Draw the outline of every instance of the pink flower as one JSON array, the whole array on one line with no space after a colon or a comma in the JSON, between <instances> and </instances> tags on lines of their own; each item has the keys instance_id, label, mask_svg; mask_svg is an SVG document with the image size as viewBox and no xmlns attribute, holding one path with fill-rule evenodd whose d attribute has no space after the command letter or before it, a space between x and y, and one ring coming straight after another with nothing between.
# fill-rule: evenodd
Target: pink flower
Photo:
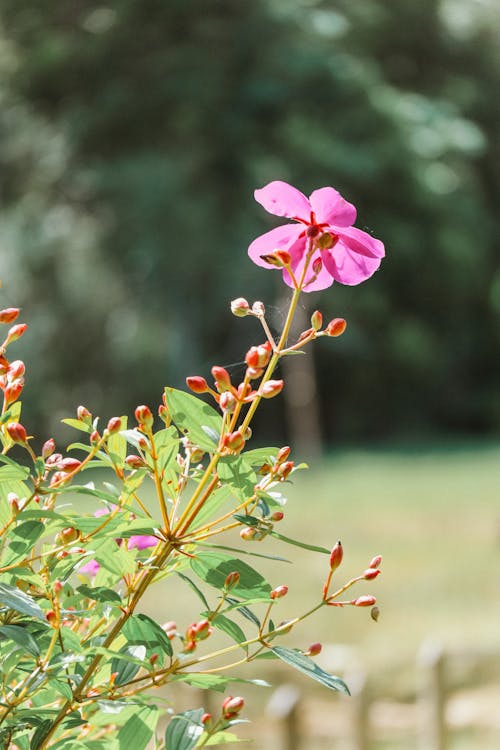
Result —
<instances>
[{"instance_id":1,"label":"pink flower","mask_svg":"<svg viewBox=\"0 0 500 750\"><path fill-rule=\"evenodd\" d=\"M138 549L140 551L148 548L153 547L158 543L158 539L151 535L134 535L129 538L127 547L130 550L134 548Z\"/></svg>"},{"instance_id":2,"label":"pink flower","mask_svg":"<svg viewBox=\"0 0 500 750\"><path fill-rule=\"evenodd\" d=\"M274 181L254 192L255 199L270 213L292 219L296 222L280 226L262 235L253 241L248 250L249 256L257 265L267 268L277 267L263 259L277 250L288 251L291 259L290 265L296 279L299 283L307 260L308 266L302 287L306 292L327 288L335 280L348 285L356 285L370 277L378 268L385 253L383 243L363 231L352 226L356 219L356 209L331 187L325 187L314 191L308 198L300 191L283 181ZM283 280L290 286L295 286L287 269L283 269ZM313 253L308 257L309 247Z\"/></svg>"},{"instance_id":3,"label":"pink flower","mask_svg":"<svg viewBox=\"0 0 500 750\"><path fill-rule=\"evenodd\" d=\"M78 573L81 573L92 577L96 576L100 568L100 564L96 560L92 559L78 569Z\"/></svg>"}]
</instances>

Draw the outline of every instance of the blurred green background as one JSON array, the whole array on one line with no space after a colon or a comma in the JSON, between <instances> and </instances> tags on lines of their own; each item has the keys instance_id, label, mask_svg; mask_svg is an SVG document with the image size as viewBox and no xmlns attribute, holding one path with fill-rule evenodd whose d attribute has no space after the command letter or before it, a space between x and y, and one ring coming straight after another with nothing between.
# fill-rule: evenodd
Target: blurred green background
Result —
<instances>
[{"instance_id":1,"label":"blurred green background","mask_svg":"<svg viewBox=\"0 0 500 750\"><path fill-rule=\"evenodd\" d=\"M346 316L349 333L338 341L321 341L315 350L321 408L321 434L327 444L447 434L497 434L500 426L499 345L500 292L499 215L500 10L493 1L321 0L125 0L119 2L3 0L0 7L0 269L2 306L21 305L30 330L16 350L29 364L25 417L32 430L57 432L59 421L81 402L104 417L132 409L138 402L157 403L164 384L181 385L187 373L208 375L212 363L234 365L261 334L250 320L236 320L228 313L228 301L237 296L266 300L278 328L284 303L280 275L253 266L245 254L251 239L279 223L253 201L253 190L273 179L286 179L306 192L331 184L358 206L358 225L385 241L388 255L379 274L359 288L336 286L321 295L305 295L312 310L319 305L326 317ZM259 424L262 439L290 439L280 404Z\"/></svg>"}]
</instances>

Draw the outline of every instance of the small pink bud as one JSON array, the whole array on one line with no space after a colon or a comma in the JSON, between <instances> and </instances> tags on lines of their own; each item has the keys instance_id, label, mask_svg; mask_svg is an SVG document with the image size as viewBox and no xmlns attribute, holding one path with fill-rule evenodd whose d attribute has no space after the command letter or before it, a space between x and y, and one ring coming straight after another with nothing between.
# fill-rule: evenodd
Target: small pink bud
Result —
<instances>
[{"instance_id":1,"label":"small pink bud","mask_svg":"<svg viewBox=\"0 0 500 750\"><path fill-rule=\"evenodd\" d=\"M157 653L153 653L149 658L149 661L151 665L154 665L158 660L159 656Z\"/></svg>"},{"instance_id":2,"label":"small pink bud","mask_svg":"<svg viewBox=\"0 0 500 750\"><path fill-rule=\"evenodd\" d=\"M373 606L376 602L376 597L369 595L359 596L357 599L351 601L350 603L355 606L362 607L366 607Z\"/></svg>"},{"instance_id":3,"label":"small pink bud","mask_svg":"<svg viewBox=\"0 0 500 750\"><path fill-rule=\"evenodd\" d=\"M189 640L185 642L183 651L189 653L196 649L196 641L193 640Z\"/></svg>"},{"instance_id":4,"label":"small pink bud","mask_svg":"<svg viewBox=\"0 0 500 750\"><path fill-rule=\"evenodd\" d=\"M371 561L369 565L369 568L378 568L380 565L382 560L382 556L380 555L376 555Z\"/></svg>"},{"instance_id":5,"label":"small pink bud","mask_svg":"<svg viewBox=\"0 0 500 750\"><path fill-rule=\"evenodd\" d=\"M248 315L250 311L250 307L248 301L243 298L237 298L231 302L231 310L232 314L238 317L243 317Z\"/></svg>"},{"instance_id":6,"label":"small pink bud","mask_svg":"<svg viewBox=\"0 0 500 750\"><path fill-rule=\"evenodd\" d=\"M171 640L177 635L177 625L175 621L168 621L161 626L162 630L166 633L167 637Z\"/></svg>"},{"instance_id":7,"label":"small pink bud","mask_svg":"<svg viewBox=\"0 0 500 750\"><path fill-rule=\"evenodd\" d=\"M8 377L12 380L23 377L25 373L25 365L23 361L19 360L16 360L10 364L8 370Z\"/></svg>"},{"instance_id":8,"label":"small pink bud","mask_svg":"<svg viewBox=\"0 0 500 750\"><path fill-rule=\"evenodd\" d=\"M317 642L310 645L306 652L305 652L307 656L315 656L322 652L322 644L318 642Z\"/></svg>"},{"instance_id":9,"label":"small pink bud","mask_svg":"<svg viewBox=\"0 0 500 750\"><path fill-rule=\"evenodd\" d=\"M56 580L54 584L54 590L56 594L61 592L60 591L63 589L63 585L61 581L57 580Z\"/></svg>"},{"instance_id":10,"label":"small pink bud","mask_svg":"<svg viewBox=\"0 0 500 750\"><path fill-rule=\"evenodd\" d=\"M139 405L135 410L135 417L140 427L145 428L151 428L153 424L154 420L153 415L150 409L147 405Z\"/></svg>"},{"instance_id":11,"label":"small pink bud","mask_svg":"<svg viewBox=\"0 0 500 750\"><path fill-rule=\"evenodd\" d=\"M321 329L323 322L323 316L321 312L317 310L312 314L311 319L311 324L312 328L316 331L318 331Z\"/></svg>"},{"instance_id":12,"label":"small pink bud","mask_svg":"<svg viewBox=\"0 0 500 750\"><path fill-rule=\"evenodd\" d=\"M164 423L166 427L169 427L171 423L171 418L170 413L167 406L163 404L161 404L158 408L158 415L160 418Z\"/></svg>"},{"instance_id":13,"label":"small pink bud","mask_svg":"<svg viewBox=\"0 0 500 750\"><path fill-rule=\"evenodd\" d=\"M17 340L24 334L27 329L27 324L16 324L9 329L5 345L7 345Z\"/></svg>"},{"instance_id":14,"label":"small pink bud","mask_svg":"<svg viewBox=\"0 0 500 750\"><path fill-rule=\"evenodd\" d=\"M186 378L186 383L189 388L195 393L200 394L207 392L209 389L207 382L204 377L198 376L191 376Z\"/></svg>"},{"instance_id":15,"label":"small pink bud","mask_svg":"<svg viewBox=\"0 0 500 750\"><path fill-rule=\"evenodd\" d=\"M0 323L5 324L9 324L15 321L19 315L20 311L18 308L7 308L0 311Z\"/></svg>"},{"instance_id":16,"label":"small pink bud","mask_svg":"<svg viewBox=\"0 0 500 750\"><path fill-rule=\"evenodd\" d=\"M282 520L285 514L281 511L276 511L271 514L270 519L270 520L274 522L278 522Z\"/></svg>"},{"instance_id":17,"label":"small pink bud","mask_svg":"<svg viewBox=\"0 0 500 750\"><path fill-rule=\"evenodd\" d=\"M210 624L210 622L206 619L205 619L198 622L195 627L195 634L196 640L204 640L210 636L213 631L213 629Z\"/></svg>"},{"instance_id":18,"label":"small pink bud","mask_svg":"<svg viewBox=\"0 0 500 750\"><path fill-rule=\"evenodd\" d=\"M254 539L256 534L256 530L254 528L250 527L244 527L244 528L240 530L240 538L246 541L249 541Z\"/></svg>"},{"instance_id":19,"label":"small pink bud","mask_svg":"<svg viewBox=\"0 0 500 750\"><path fill-rule=\"evenodd\" d=\"M228 590L238 585L240 578L240 572L234 571L227 575L225 580L224 587L227 591Z\"/></svg>"},{"instance_id":20,"label":"small pink bud","mask_svg":"<svg viewBox=\"0 0 500 750\"><path fill-rule=\"evenodd\" d=\"M237 401L234 395L229 391L224 391L220 396L219 405L222 410L230 413L234 412L236 407Z\"/></svg>"},{"instance_id":21,"label":"small pink bud","mask_svg":"<svg viewBox=\"0 0 500 750\"><path fill-rule=\"evenodd\" d=\"M284 585L280 585L270 592L270 597L272 600L284 597L288 592L288 586Z\"/></svg>"},{"instance_id":22,"label":"small pink bud","mask_svg":"<svg viewBox=\"0 0 500 750\"><path fill-rule=\"evenodd\" d=\"M287 460L291 452L291 448L288 446L284 446L278 451L276 459L277 463L281 463L286 460Z\"/></svg>"},{"instance_id":23,"label":"small pink bud","mask_svg":"<svg viewBox=\"0 0 500 750\"><path fill-rule=\"evenodd\" d=\"M211 723L212 719L212 714L211 714L207 712L203 714L201 718L201 723L205 726Z\"/></svg>"},{"instance_id":24,"label":"small pink bud","mask_svg":"<svg viewBox=\"0 0 500 750\"><path fill-rule=\"evenodd\" d=\"M82 421L89 425L91 424L92 420L92 415L90 411L84 406L80 405L77 409L77 416L78 420Z\"/></svg>"},{"instance_id":25,"label":"small pink bud","mask_svg":"<svg viewBox=\"0 0 500 750\"><path fill-rule=\"evenodd\" d=\"M287 461L281 464L280 464L277 470L276 474L281 480L285 480L291 472L294 467L294 461Z\"/></svg>"},{"instance_id":26,"label":"small pink bud","mask_svg":"<svg viewBox=\"0 0 500 750\"><path fill-rule=\"evenodd\" d=\"M217 389L220 393L227 391L231 389L231 381L230 376L226 369L219 366L215 366L211 368L211 372L214 378Z\"/></svg>"},{"instance_id":27,"label":"small pink bud","mask_svg":"<svg viewBox=\"0 0 500 750\"><path fill-rule=\"evenodd\" d=\"M132 469L137 469L141 468L145 465L143 460L139 456L135 455L130 455L125 458L125 464Z\"/></svg>"},{"instance_id":28,"label":"small pink bud","mask_svg":"<svg viewBox=\"0 0 500 750\"><path fill-rule=\"evenodd\" d=\"M79 538L80 534L79 530L73 527L66 527L57 535L56 540L59 543L63 543L67 544L71 543L75 541Z\"/></svg>"},{"instance_id":29,"label":"small pink bud","mask_svg":"<svg viewBox=\"0 0 500 750\"><path fill-rule=\"evenodd\" d=\"M363 577L364 575L365 580L372 580L376 578L380 573L380 569L376 568L369 568L364 571Z\"/></svg>"},{"instance_id":30,"label":"small pink bud","mask_svg":"<svg viewBox=\"0 0 500 750\"><path fill-rule=\"evenodd\" d=\"M26 444L27 440L27 434L25 428L21 424L16 422L11 422L13 423L8 423L6 428L10 438L16 443L22 444Z\"/></svg>"},{"instance_id":31,"label":"small pink bud","mask_svg":"<svg viewBox=\"0 0 500 750\"><path fill-rule=\"evenodd\" d=\"M53 438L49 438L43 445L42 450L42 456L45 460L49 458L54 452L56 447L55 442Z\"/></svg>"},{"instance_id":32,"label":"small pink bud","mask_svg":"<svg viewBox=\"0 0 500 750\"><path fill-rule=\"evenodd\" d=\"M90 436L90 442L94 444L98 442L100 440L100 436L98 431L97 430L93 430Z\"/></svg>"},{"instance_id":33,"label":"small pink bud","mask_svg":"<svg viewBox=\"0 0 500 750\"><path fill-rule=\"evenodd\" d=\"M259 301L255 301L252 306L252 313L257 316L260 317L264 316L266 311L263 302Z\"/></svg>"},{"instance_id":34,"label":"small pink bud","mask_svg":"<svg viewBox=\"0 0 500 750\"><path fill-rule=\"evenodd\" d=\"M15 380L6 387L4 391L4 401L7 406L13 403L18 399L22 392L24 385L24 381L21 377L20 379Z\"/></svg>"},{"instance_id":35,"label":"small pink bud","mask_svg":"<svg viewBox=\"0 0 500 750\"><path fill-rule=\"evenodd\" d=\"M272 349L270 342L266 342L265 344L257 346L252 346L248 351L245 357L246 364L250 367L256 369L264 368L268 363L271 355Z\"/></svg>"},{"instance_id":36,"label":"small pink bud","mask_svg":"<svg viewBox=\"0 0 500 750\"><path fill-rule=\"evenodd\" d=\"M48 610L45 615L46 619L51 625L55 625L58 620L58 616L54 610Z\"/></svg>"},{"instance_id":37,"label":"small pink bud","mask_svg":"<svg viewBox=\"0 0 500 750\"><path fill-rule=\"evenodd\" d=\"M340 539L334 547L330 555L330 568L332 572L336 570L340 565L342 561L343 557L343 549Z\"/></svg>"},{"instance_id":38,"label":"small pink bud","mask_svg":"<svg viewBox=\"0 0 500 750\"><path fill-rule=\"evenodd\" d=\"M344 318L336 318L329 322L329 323L325 329L325 333L329 336L333 337L337 337L343 334L346 328L347 324Z\"/></svg>"},{"instance_id":39,"label":"small pink bud","mask_svg":"<svg viewBox=\"0 0 500 750\"><path fill-rule=\"evenodd\" d=\"M229 696L222 702L222 715L224 719L229 719L233 718L238 715L243 708L245 703L243 697L235 697Z\"/></svg>"},{"instance_id":40,"label":"small pink bud","mask_svg":"<svg viewBox=\"0 0 500 750\"><path fill-rule=\"evenodd\" d=\"M265 398L272 398L279 394L282 390L284 385L284 380L269 380L261 386L260 390L260 394Z\"/></svg>"},{"instance_id":41,"label":"small pink bud","mask_svg":"<svg viewBox=\"0 0 500 750\"><path fill-rule=\"evenodd\" d=\"M82 462L75 458L68 457L60 461L58 468L62 471L66 473L70 473L77 470L81 465Z\"/></svg>"},{"instance_id":42,"label":"small pink bud","mask_svg":"<svg viewBox=\"0 0 500 750\"><path fill-rule=\"evenodd\" d=\"M114 434L118 432L121 428L121 418L117 417L113 417L108 421L107 428L110 434Z\"/></svg>"},{"instance_id":43,"label":"small pink bud","mask_svg":"<svg viewBox=\"0 0 500 750\"><path fill-rule=\"evenodd\" d=\"M317 276L320 272L322 270L323 264L322 260L319 256L313 261L312 266L312 270L314 275Z\"/></svg>"}]
</instances>

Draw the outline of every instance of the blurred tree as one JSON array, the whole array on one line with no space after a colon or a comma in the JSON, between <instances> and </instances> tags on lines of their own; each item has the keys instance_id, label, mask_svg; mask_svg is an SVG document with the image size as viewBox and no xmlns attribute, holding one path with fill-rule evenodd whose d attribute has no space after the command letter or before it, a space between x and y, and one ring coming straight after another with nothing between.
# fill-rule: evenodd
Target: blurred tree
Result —
<instances>
[{"instance_id":1,"label":"blurred tree","mask_svg":"<svg viewBox=\"0 0 500 750\"><path fill-rule=\"evenodd\" d=\"M498 220L493 209L498 197L498 91L500 66L487 17L458 30L452 5L425 0L417 5L401 0L316 1L240 0L124 0L120 2L4 0L0 9L1 127L4 146L0 157L2 201L0 273L10 305L21 300L33 331L23 344L36 368L29 377L32 417L54 421L81 401L108 415L138 402L154 402L164 382L180 385L188 371L205 373L216 357L225 365L241 355L239 336L253 342L255 326L229 317L227 302L234 296L278 298L278 279L250 265L244 249L255 234L275 224L251 200L251 191L271 179L287 179L306 191L331 183L358 205L361 221L388 245L383 272L357 290L338 286L320 299L323 311L349 318L349 336L318 346L325 435L360 439L425 429L486 431L500 425L497 360L500 272L496 242ZM267 429L275 431L275 411Z\"/></svg>"}]
</instances>

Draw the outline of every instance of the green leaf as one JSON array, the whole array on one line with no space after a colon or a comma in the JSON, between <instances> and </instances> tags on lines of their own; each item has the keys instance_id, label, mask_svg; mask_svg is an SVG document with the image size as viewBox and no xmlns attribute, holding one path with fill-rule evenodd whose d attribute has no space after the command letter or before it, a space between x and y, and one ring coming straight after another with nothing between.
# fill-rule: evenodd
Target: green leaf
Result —
<instances>
[{"instance_id":1,"label":"green leaf","mask_svg":"<svg viewBox=\"0 0 500 750\"><path fill-rule=\"evenodd\" d=\"M323 670L311 659L298 651L283 647L277 646L271 648L271 651L283 661L299 671L327 687L350 696L349 690L346 684L341 678L329 674Z\"/></svg>"},{"instance_id":2,"label":"green leaf","mask_svg":"<svg viewBox=\"0 0 500 750\"><path fill-rule=\"evenodd\" d=\"M288 544L296 546L312 551L318 552L329 555L331 554L331 550L324 547L308 544L295 540L278 533L274 531L270 531L269 534L274 537Z\"/></svg>"},{"instance_id":3,"label":"green leaf","mask_svg":"<svg viewBox=\"0 0 500 750\"><path fill-rule=\"evenodd\" d=\"M71 418L66 418L61 420L62 423L74 428L80 431L90 434L93 430L92 426L85 423L77 419Z\"/></svg>"},{"instance_id":4,"label":"green leaf","mask_svg":"<svg viewBox=\"0 0 500 750\"><path fill-rule=\"evenodd\" d=\"M73 695L72 690L68 682L63 679L59 679L53 677L48 680L50 687L67 700L73 700Z\"/></svg>"},{"instance_id":5,"label":"green leaf","mask_svg":"<svg viewBox=\"0 0 500 750\"><path fill-rule=\"evenodd\" d=\"M12 462L12 463L0 467L0 483L2 483L13 480L25 480L29 475L29 470L25 467L19 465Z\"/></svg>"},{"instance_id":6,"label":"green leaf","mask_svg":"<svg viewBox=\"0 0 500 750\"><path fill-rule=\"evenodd\" d=\"M109 602L120 604L122 600L119 594L114 590L101 586L92 587L85 585L80 585L76 590L84 596L97 601L106 603Z\"/></svg>"},{"instance_id":7,"label":"green leaf","mask_svg":"<svg viewBox=\"0 0 500 750\"><path fill-rule=\"evenodd\" d=\"M8 608L29 616L34 617L48 625L43 611L31 596L20 590L7 584L0 583L0 602L7 606Z\"/></svg>"},{"instance_id":8,"label":"green leaf","mask_svg":"<svg viewBox=\"0 0 500 750\"><path fill-rule=\"evenodd\" d=\"M133 557L123 546L119 547L113 539L104 538L95 545L92 556L107 570L121 578L125 573L132 573L135 569L135 562Z\"/></svg>"},{"instance_id":9,"label":"green leaf","mask_svg":"<svg viewBox=\"0 0 500 750\"><path fill-rule=\"evenodd\" d=\"M222 515L224 511L220 512L226 502L228 505L224 512L228 512L240 503L235 498L232 489L227 485L223 485L211 493L198 513L194 522L193 528L199 528L210 521L215 521L218 514ZM229 506L229 501L231 501L231 506Z\"/></svg>"},{"instance_id":10,"label":"green leaf","mask_svg":"<svg viewBox=\"0 0 500 750\"><path fill-rule=\"evenodd\" d=\"M238 644L241 644L247 640L245 634L239 625L220 613L212 622L215 627L224 632ZM248 651L248 646L241 646L246 651Z\"/></svg>"},{"instance_id":11,"label":"green leaf","mask_svg":"<svg viewBox=\"0 0 500 750\"><path fill-rule=\"evenodd\" d=\"M38 748L52 724L52 722L49 718L39 723L39 724L32 738L30 745L30 750L37 750Z\"/></svg>"},{"instance_id":12,"label":"green leaf","mask_svg":"<svg viewBox=\"0 0 500 750\"><path fill-rule=\"evenodd\" d=\"M275 459L279 449L277 448L271 447L269 448L261 448L245 451L242 455L247 463L248 463L252 466L256 466L260 467L264 464L269 463L274 459Z\"/></svg>"},{"instance_id":13,"label":"green leaf","mask_svg":"<svg viewBox=\"0 0 500 750\"><path fill-rule=\"evenodd\" d=\"M182 573L176 570L177 575L188 584L197 595L207 609L210 609L208 602L203 593L199 588L189 577Z\"/></svg>"},{"instance_id":14,"label":"green leaf","mask_svg":"<svg viewBox=\"0 0 500 750\"><path fill-rule=\"evenodd\" d=\"M146 647L142 645L135 645L131 646L126 646L121 649L116 657L112 659L111 666L111 672L117 672L115 683L119 685L125 684L135 677L140 668L140 664L137 664L137 660L143 661L146 654Z\"/></svg>"},{"instance_id":15,"label":"green leaf","mask_svg":"<svg viewBox=\"0 0 500 750\"><path fill-rule=\"evenodd\" d=\"M203 726L200 722L204 712L203 708L199 709L186 711L173 717L167 728L165 738L165 750L190 750L195 747L199 738L203 733Z\"/></svg>"},{"instance_id":16,"label":"green leaf","mask_svg":"<svg viewBox=\"0 0 500 750\"><path fill-rule=\"evenodd\" d=\"M167 405L174 423L182 434L188 436L192 443L207 451L212 452L216 450L220 433L222 429L222 417L210 406L202 400L190 394L167 386L165 393Z\"/></svg>"},{"instance_id":17,"label":"green leaf","mask_svg":"<svg viewBox=\"0 0 500 750\"><path fill-rule=\"evenodd\" d=\"M236 570L240 575L240 579L237 585L231 590L234 595L248 599L268 599L272 587L258 572L241 560L225 555L219 552L203 552L190 561L191 568L199 578L218 590L222 590L228 574Z\"/></svg>"},{"instance_id":18,"label":"green leaf","mask_svg":"<svg viewBox=\"0 0 500 750\"><path fill-rule=\"evenodd\" d=\"M130 616L123 628L123 633L129 644L143 644L149 649L159 648L169 656L173 656L173 651L172 646L168 637L161 627L151 618L144 614Z\"/></svg>"},{"instance_id":19,"label":"green leaf","mask_svg":"<svg viewBox=\"0 0 500 750\"><path fill-rule=\"evenodd\" d=\"M45 530L45 525L35 520L31 520L20 524L10 531L10 540L9 549L4 564L9 565L25 557L27 553L31 551L38 540Z\"/></svg>"},{"instance_id":20,"label":"green leaf","mask_svg":"<svg viewBox=\"0 0 500 750\"><path fill-rule=\"evenodd\" d=\"M119 750L144 750L154 733L159 716L159 712L156 708L144 706L136 710L132 715L120 729L117 736Z\"/></svg>"},{"instance_id":21,"label":"green leaf","mask_svg":"<svg viewBox=\"0 0 500 750\"><path fill-rule=\"evenodd\" d=\"M36 641L26 628L18 625L4 625L0 627L0 638L5 638L13 641L25 651L36 657L40 656L40 650Z\"/></svg>"},{"instance_id":22,"label":"green leaf","mask_svg":"<svg viewBox=\"0 0 500 750\"><path fill-rule=\"evenodd\" d=\"M235 609L244 617L255 625L260 628L261 623L258 617L246 606L237 600L230 597L226 597L226 602L230 604L230 609Z\"/></svg>"},{"instance_id":23,"label":"green leaf","mask_svg":"<svg viewBox=\"0 0 500 750\"><path fill-rule=\"evenodd\" d=\"M249 463L241 456L228 456L220 459L217 469L220 480L231 487L241 502L250 499L254 493L257 480L256 474Z\"/></svg>"}]
</instances>

